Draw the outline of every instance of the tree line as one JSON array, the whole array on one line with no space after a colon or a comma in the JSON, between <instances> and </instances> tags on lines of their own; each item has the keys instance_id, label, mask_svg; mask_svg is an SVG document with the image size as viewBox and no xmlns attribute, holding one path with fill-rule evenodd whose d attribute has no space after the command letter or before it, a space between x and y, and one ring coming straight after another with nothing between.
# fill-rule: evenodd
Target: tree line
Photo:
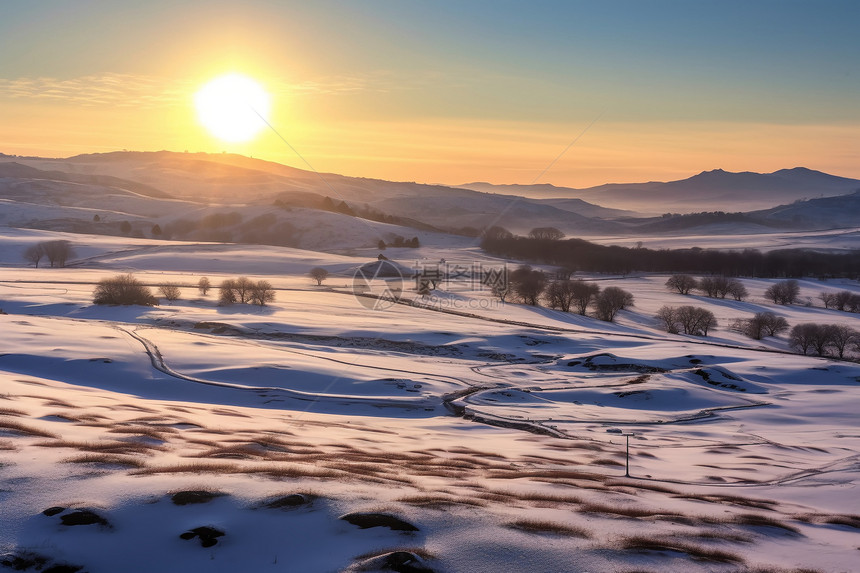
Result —
<instances>
[{"instance_id":1,"label":"tree line","mask_svg":"<svg viewBox=\"0 0 860 573\"><path fill-rule=\"evenodd\" d=\"M481 248L491 255L537 263L555 265L572 271L624 274L635 272L715 274L731 277L743 276L767 278L816 276L821 277L839 277L855 279L860 277L860 250L843 253L824 253L801 249L782 249L763 253L756 249L720 251L695 247L688 249L655 249L600 245L578 238L555 238L544 235L523 237L514 235L501 227L492 227L483 233Z\"/></svg>"}]
</instances>

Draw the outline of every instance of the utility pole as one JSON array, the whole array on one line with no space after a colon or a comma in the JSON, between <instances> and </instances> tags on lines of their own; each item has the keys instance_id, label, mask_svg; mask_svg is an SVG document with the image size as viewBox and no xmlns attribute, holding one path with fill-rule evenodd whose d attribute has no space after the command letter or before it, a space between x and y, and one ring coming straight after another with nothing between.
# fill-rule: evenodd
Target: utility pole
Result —
<instances>
[{"instance_id":1,"label":"utility pole","mask_svg":"<svg viewBox=\"0 0 860 573\"><path fill-rule=\"evenodd\" d=\"M630 477L629 468L630 451L629 450L629 437L636 435L633 433L622 434L626 439L626 468L625 477Z\"/></svg>"}]
</instances>

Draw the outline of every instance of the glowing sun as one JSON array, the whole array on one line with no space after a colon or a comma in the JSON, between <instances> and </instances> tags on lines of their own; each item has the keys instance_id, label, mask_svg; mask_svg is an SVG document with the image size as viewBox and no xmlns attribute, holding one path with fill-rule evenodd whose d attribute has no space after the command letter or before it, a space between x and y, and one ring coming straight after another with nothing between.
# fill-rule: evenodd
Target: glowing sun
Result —
<instances>
[{"instance_id":1,"label":"glowing sun","mask_svg":"<svg viewBox=\"0 0 860 573\"><path fill-rule=\"evenodd\" d=\"M270 106L269 94L255 80L238 74L228 74L211 80L198 91L195 97L195 105L200 122L216 137L229 142L243 142L252 138L267 125Z\"/></svg>"}]
</instances>

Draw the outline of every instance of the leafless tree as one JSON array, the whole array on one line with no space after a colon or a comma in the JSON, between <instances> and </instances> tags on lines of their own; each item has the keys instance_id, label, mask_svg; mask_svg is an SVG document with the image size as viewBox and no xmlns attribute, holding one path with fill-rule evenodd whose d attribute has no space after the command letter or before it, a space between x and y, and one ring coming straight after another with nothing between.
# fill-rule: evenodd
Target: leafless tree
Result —
<instances>
[{"instance_id":1,"label":"leafless tree","mask_svg":"<svg viewBox=\"0 0 860 573\"><path fill-rule=\"evenodd\" d=\"M260 306L265 306L267 303L275 300L275 292L272 286L268 281L260 280L253 284L250 290L249 302L251 302Z\"/></svg>"},{"instance_id":2,"label":"leafless tree","mask_svg":"<svg viewBox=\"0 0 860 573\"><path fill-rule=\"evenodd\" d=\"M727 294L731 295L735 301L743 301L749 294L745 286L739 280L735 279L729 279L729 282L727 290Z\"/></svg>"},{"instance_id":3,"label":"leafless tree","mask_svg":"<svg viewBox=\"0 0 860 573\"><path fill-rule=\"evenodd\" d=\"M843 324L832 324L826 326L827 331L827 343L835 352L840 359L844 357L845 350L851 347L855 342L860 341L860 333L857 331Z\"/></svg>"},{"instance_id":4,"label":"leafless tree","mask_svg":"<svg viewBox=\"0 0 860 573\"><path fill-rule=\"evenodd\" d=\"M678 320L685 334L697 336L707 336L710 329L717 326L717 322L713 313L704 308L691 306L680 306L677 310Z\"/></svg>"},{"instance_id":5,"label":"leafless tree","mask_svg":"<svg viewBox=\"0 0 860 573\"><path fill-rule=\"evenodd\" d=\"M673 334L677 334L679 331L677 311L676 307L664 306L660 308L655 316L662 324L667 333Z\"/></svg>"},{"instance_id":6,"label":"leafless tree","mask_svg":"<svg viewBox=\"0 0 860 573\"><path fill-rule=\"evenodd\" d=\"M43 244L39 243L39 244L29 246L25 249L24 254L24 259L34 264L37 269L40 261L45 255Z\"/></svg>"},{"instance_id":7,"label":"leafless tree","mask_svg":"<svg viewBox=\"0 0 860 573\"><path fill-rule=\"evenodd\" d=\"M628 307L633 305L633 294L618 287L606 287L595 299L596 315L600 320L612 322L619 312Z\"/></svg>"},{"instance_id":8,"label":"leafless tree","mask_svg":"<svg viewBox=\"0 0 860 573\"><path fill-rule=\"evenodd\" d=\"M159 286L159 290L163 298L171 302L178 300L181 296L181 292L178 283L165 283L160 285Z\"/></svg>"},{"instance_id":9,"label":"leafless tree","mask_svg":"<svg viewBox=\"0 0 860 573\"><path fill-rule=\"evenodd\" d=\"M666 281L665 286L671 290L675 290L682 295L687 295L694 289L698 287L698 281L692 276L685 274L674 274Z\"/></svg>"},{"instance_id":10,"label":"leafless tree","mask_svg":"<svg viewBox=\"0 0 860 573\"><path fill-rule=\"evenodd\" d=\"M596 283L588 282L581 280L573 280L572 284L574 296L573 301L573 306L578 314L585 316L589 307L600 293L600 287Z\"/></svg>"},{"instance_id":11,"label":"leafless tree","mask_svg":"<svg viewBox=\"0 0 860 573\"><path fill-rule=\"evenodd\" d=\"M233 289L236 299L241 303L247 303L250 298L252 289L253 289L255 283L246 277L240 277L234 280L233 285Z\"/></svg>"},{"instance_id":12,"label":"leafless tree","mask_svg":"<svg viewBox=\"0 0 860 573\"><path fill-rule=\"evenodd\" d=\"M199 295L206 296L211 287L210 280L206 277L201 277L198 282Z\"/></svg>"},{"instance_id":13,"label":"leafless tree","mask_svg":"<svg viewBox=\"0 0 860 573\"><path fill-rule=\"evenodd\" d=\"M797 280L790 279L775 283L768 288L764 294L766 298L772 301L776 304L785 305L790 305L795 303L799 299L800 289Z\"/></svg>"},{"instance_id":14,"label":"leafless tree","mask_svg":"<svg viewBox=\"0 0 860 573\"><path fill-rule=\"evenodd\" d=\"M219 286L219 304L223 306L234 304L237 300L235 289L235 281L232 279L224 279Z\"/></svg>"},{"instance_id":15,"label":"leafless tree","mask_svg":"<svg viewBox=\"0 0 860 573\"><path fill-rule=\"evenodd\" d=\"M41 243L45 255L48 259L51 267L64 267L68 259L74 255L74 251L69 241L63 240L55 240Z\"/></svg>"},{"instance_id":16,"label":"leafless tree","mask_svg":"<svg viewBox=\"0 0 860 573\"><path fill-rule=\"evenodd\" d=\"M558 309L564 312L569 312L575 297L573 281L569 280L557 280L550 283L546 289L545 295L549 308Z\"/></svg>"},{"instance_id":17,"label":"leafless tree","mask_svg":"<svg viewBox=\"0 0 860 573\"><path fill-rule=\"evenodd\" d=\"M656 316L665 326L668 333L677 333L682 329L684 334L699 336L706 336L711 328L716 327L717 322L713 313L704 308L686 305L688 306L674 307L664 306L658 312Z\"/></svg>"},{"instance_id":18,"label":"leafless tree","mask_svg":"<svg viewBox=\"0 0 860 573\"><path fill-rule=\"evenodd\" d=\"M309 273L312 279L316 281L318 286L328 277L329 273L326 269L319 267L314 267Z\"/></svg>"},{"instance_id":19,"label":"leafless tree","mask_svg":"<svg viewBox=\"0 0 860 573\"><path fill-rule=\"evenodd\" d=\"M533 269L528 265L522 265L510 273L510 282L512 291L518 296L523 303L531 305L538 305L540 297L543 292L546 285L546 277L542 271Z\"/></svg>"}]
</instances>

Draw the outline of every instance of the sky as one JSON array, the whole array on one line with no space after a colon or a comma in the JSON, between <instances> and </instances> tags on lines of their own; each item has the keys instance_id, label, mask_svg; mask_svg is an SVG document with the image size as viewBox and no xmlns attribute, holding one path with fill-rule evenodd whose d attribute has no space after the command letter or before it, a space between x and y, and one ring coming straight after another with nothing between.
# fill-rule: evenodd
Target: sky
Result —
<instances>
[{"instance_id":1,"label":"sky","mask_svg":"<svg viewBox=\"0 0 860 573\"><path fill-rule=\"evenodd\" d=\"M453 184L477 181L586 187L603 183L679 179L710 169L768 172L799 165L860 179L860 3L855 0L633 0L516 2L501 0L234 1L2 0L0 10L0 153L57 157L125 149L234 152L322 172L396 180ZM223 141L211 134L196 116L193 95L208 81L229 72L255 78L271 96L270 127L243 144Z\"/></svg>"}]
</instances>

